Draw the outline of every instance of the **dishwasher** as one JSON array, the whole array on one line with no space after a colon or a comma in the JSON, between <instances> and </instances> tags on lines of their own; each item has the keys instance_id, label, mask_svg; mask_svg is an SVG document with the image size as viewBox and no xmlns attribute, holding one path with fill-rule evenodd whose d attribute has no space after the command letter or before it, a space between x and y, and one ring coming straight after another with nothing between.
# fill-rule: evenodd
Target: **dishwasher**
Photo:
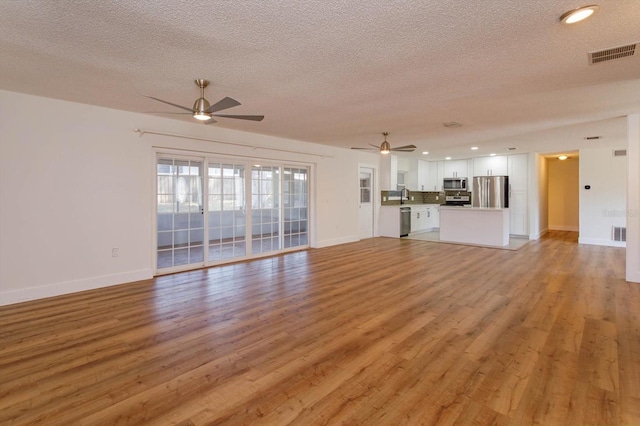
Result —
<instances>
[{"instance_id":1,"label":"dishwasher","mask_svg":"<svg viewBox=\"0 0 640 426\"><path fill-rule=\"evenodd\" d=\"M411 230L411 207L400 207L400 237L408 236Z\"/></svg>"}]
</instances>

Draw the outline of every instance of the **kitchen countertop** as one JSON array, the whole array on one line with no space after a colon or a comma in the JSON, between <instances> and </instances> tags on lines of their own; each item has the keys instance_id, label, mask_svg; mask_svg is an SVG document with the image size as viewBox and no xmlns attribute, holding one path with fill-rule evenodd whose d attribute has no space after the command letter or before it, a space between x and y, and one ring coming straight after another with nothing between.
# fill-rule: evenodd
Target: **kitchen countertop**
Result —
<instances>
[{"instance_id":1,"label":"kitchen countertop","mask_svg":"<svg viewBox=\"0 0 640 426\"><path fill-rule=\"evenodd\" d=\"M461 206L442 205L440 209L447 209L458 210L460 209L478 211L499 211L508 210L508 208L503 208L483 207Z\"/></svg>"}]
</instances>

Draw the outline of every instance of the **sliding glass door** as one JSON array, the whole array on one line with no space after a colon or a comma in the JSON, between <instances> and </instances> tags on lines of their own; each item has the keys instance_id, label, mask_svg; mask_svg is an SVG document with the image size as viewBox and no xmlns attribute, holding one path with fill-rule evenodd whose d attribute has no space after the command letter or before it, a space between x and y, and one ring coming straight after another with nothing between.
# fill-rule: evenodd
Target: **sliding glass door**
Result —
<instances>
[{"instance_id":1,"label":"sliding glass door","mask_svg":"<svg viewBox=\"0 0 640 426\"><path fill-rule=\"evenodd\" d=\"M267 165L248 164L242 161L234 161L209 158L173 158L161 155L157 161L157 199L156 268L158 272L163 273L211 265L309 246L308 227L309 168L305 167L273 164Z\"/></svg>"},{"instance_id":2,"label":"sliding glass door","mask_svg":"<svg viewBox=\"0 0 640 426\"><path fill-rule=\"evenodd\" d=\"M247 224L246 217L245 192L245 165L239 164L209 162L208 171L208 260L214 262L246 256L246 228Z\"/></svg>"},{"instance_id":3,"label":"sliding glass door","mask_svg":"<svg viewBox=\"0 0 640 426\"><path fill-rule=\"evenodd\" d=\"M158 269L187 265L196 265L200 266L204 264L204 229L203 194L203 161L160 158L157 164L157 265Z\"/></svg>"},{"instance_id":4,"label":"sliding glass door","mask_svg":"<svg viewBox=\"0 0 640 426\"><path fill-rule=\"evenodd\" d=\"M252 254L266 253L281 249L280 234L281 236L280 205L280 167L276 166L266 166L254 165L251 170L252 190L251 220L252 224L251 238Z\"/></svg>"}]
</instances>

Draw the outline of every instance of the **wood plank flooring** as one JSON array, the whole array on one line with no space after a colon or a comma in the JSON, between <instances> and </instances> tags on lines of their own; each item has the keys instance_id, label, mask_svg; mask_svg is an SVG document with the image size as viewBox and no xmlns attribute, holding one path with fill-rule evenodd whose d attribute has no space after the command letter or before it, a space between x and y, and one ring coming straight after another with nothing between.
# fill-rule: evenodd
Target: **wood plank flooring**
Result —
<instances>
[{"instance_id":1,"label":"wood plank flooring","mask_svg":"<svg viewBox=\"0 0 640 426\"><path fill-rule=\"evenodd\" d=\"M517 251L500 250L397 239L378 238L327 248L310 250L0 308L0 424L163 425L335 425L523 425L640 424L640 285L624 282L624 249L577 245L577 233L553 232Z\"/></svg>"}]
</instances>

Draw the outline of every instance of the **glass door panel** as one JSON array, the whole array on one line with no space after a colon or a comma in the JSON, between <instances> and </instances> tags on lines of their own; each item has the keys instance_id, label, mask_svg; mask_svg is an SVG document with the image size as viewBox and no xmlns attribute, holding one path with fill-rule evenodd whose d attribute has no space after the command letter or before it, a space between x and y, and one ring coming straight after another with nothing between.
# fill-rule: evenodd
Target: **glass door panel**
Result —
<instances>
[{"instance_id":1,"label":"glass door panel","mask_svg":"<svg viewBox=\"0 0 640 426\"><path fill-rule=\"evenodd\" d=\"M230 164L209 162L208 171L208 204L209 224L208 261L216 262L226 259L246 256L246 223L245 186L245 166L241 164Z\"/></svg>"},{"instance_id":2,"label":"glass door panel","mask_svg":"<svg viewBox=\"0 0 640 426\"><path fill-rule=\"evenodd\" d=\"M202 264L204 260L204 228L203 205L203 161L160 158L157 165L157 269L164 269L193 264Z\"/></svg>"},{"instance_id":3,"label":"glass door panel","mask_svg":"<svg viewBox=\"0 0 640 426\"><path fill-rule=\"evenodd\" d=\"M308 168L300 168L284 167L283 186L284 214L284 248L288 248L308 245L308 205L307 201L308 197Z\"/></svg>"},{"instance_id":4,"label":"glass door panel","mask_svg":"<svg viewBox=\"0 0 640 426\"><path fill-rule=\"evenodd\" d=\"M251 213L251 248L252 254L259 254L279 250L281 249L280 232L280 167L276 166L265 166L253 165L251 171L251 177L252 181L251 192L252 196Z\"/></svg>"}]
</instances>

